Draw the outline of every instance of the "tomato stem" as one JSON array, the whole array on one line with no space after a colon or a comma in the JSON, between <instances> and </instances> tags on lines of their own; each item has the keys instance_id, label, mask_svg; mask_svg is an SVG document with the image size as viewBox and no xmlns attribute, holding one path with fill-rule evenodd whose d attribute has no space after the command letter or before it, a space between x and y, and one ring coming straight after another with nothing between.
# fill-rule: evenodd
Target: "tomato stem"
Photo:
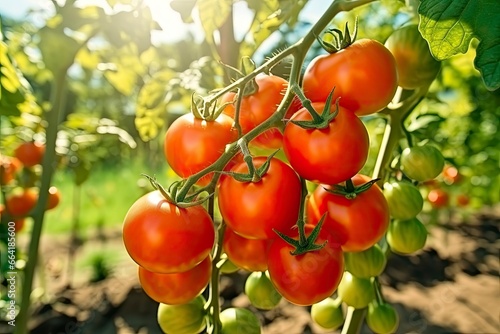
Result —
<instances>
[{"instance_id":1,"label":"tomato stem","mask_svg":"<svg viewBox=\"0 0 500 334\"><path fill-rule=\"evenodd\" d=\"M223 220L217 230L217 242L214 246L212 262L212 272L210 281L209 286L209 297L207 303L205 307L208 311L210 315L210 319L212 320L211 326L207 326L207 332L212 334L216 334L220 333L221 329L220 314L219 289L220 267L217 265L220 261L221 256L223 248L222 245L225 229L225 224ZM212 201L212 211L213 214L214 201Z\"/></svg>"},{"instance_id":2,"label":"tomato stem","mask_svg":"<svg viewBox=\"0 0 500 334\"><path fill-rule=\"evenodd\" d=\"M300 177L301 183L301 201L300 203L298 219L296 224L298 228L299 236L299 243L301 246L305 246L307 242L307 239L305 233L305 208L306 200L308 193L306 181L303 177Z\"/></svg>"},{"instance_id":3,"label":"tomato stem","mask_svg":"<svg viewBox=\"0 0 500 334\"><path fill-rule=\"evenodd\" d=\"M360 334L361 328L366 311L366 308L360 309L356 309L350 306L348 308L346 318L341 334Z\"/></svg>"}]
</instances>

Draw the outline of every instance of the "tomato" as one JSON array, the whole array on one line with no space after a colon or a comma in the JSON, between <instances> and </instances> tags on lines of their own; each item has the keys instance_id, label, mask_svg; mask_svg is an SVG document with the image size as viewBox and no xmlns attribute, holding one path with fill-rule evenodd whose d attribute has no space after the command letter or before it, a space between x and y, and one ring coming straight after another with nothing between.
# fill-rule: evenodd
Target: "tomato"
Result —
<instances>
[{"instance_id":1,"label":"tomato","mask_svg":"<svg viewBox=\"0 0 500 334\"><path fill-rule=\"evenodd\" d=\"M295 224L298 218L299 207L301 198L301 183L297 175L291 167L276 158L272 158L267 172L259 182L240 182L231 177L222 178L219 188L219 209L227 225L235 232L246 238L263 239L274 238L278 235L272 230L286 231ZM230 171L245 174L249 171L247 164L243 162L235 165ZM257 169L264 164L268 157L254 157L253 162Z\"/></svg>"},{"instance_id":2,"label":"tomato","mask_svg":"<svg viewBox=\"0 0 500 334\"><path fill-rule=\"evenodd\" d=\"M329 230L340 242L342 246L342 250L348 252L356 252L365 250L369 248L382 238L387 229L390 220L389 209L387 202L380 188L374 183L369 189L359 194L353 199L349 199L342 195L333 194L327 191L332 189L332 186L322 185L318 186L315 191L311 194L306 206L306 211L307 223L312 224L316 224L320 219L324 213L328 213L325 219L323 227ZM354 185L357 186L370 181L370 177L359 174L352 179Z\"/></svg>"},{"instance_id":3,"label":"tomato","mask_svg":"<svg viewBox=\"0 0 500 334\"><path fill-rule=\"evenodd\" d=\"M335 330L343 324L344 320L344 314L342 308L342 300L339 298L334 300L334 299L329 297L311 306L311 317L314 322L320 326L325 329L331 330Z\"/></svg>"},{"instance_id":4,"label":"tomato","mask_svg":"<svg viewBox=\"0 0 500 334\"><path fill-rule=\"evenodd\" d=\"M59 191L55 186L51 186L49 189L49 194L48 201L47 205L46 210L50 210L53 209L58 206L58 205L60 201L61 195Z\"/></svg>"},{"instance_id":5,"label":"tomato","mask_svg":"<svg viewBox=\"0 0 500 334\"><path fill-rule=\"evenodd\" d=\"M221 255L221 260L225 260L224 261L220 267L220 273L223 274L230 274L238 271L240 268L233 263L227 256L225 253Z\"/></svg>"},{"instance_id":6,"label":"tomato","mask_svg":"<svg viewBox=\"0 0 500 334\"><path fill-rule=\"evenodd\" d=\"M399 323L399 316L395 308L391 305L387 303L379 303L375 302L368 305L368 310L366 316L366 322L368 326L374 333L381 334L388 334L395 333L398 327Z\"/></svg>"},{"instance_id":7,"label":"tomato","mask_svg":"<svg viewBox=\"0 0 500 334\"><path fill-rule=\"evenodd\" d=\"M394 56L398 74L398 82L400 86L406 89L413 89L428 85L434 80L440 69L440 63L431 55L428 44L421 35L416 24L412 24L403 27L394 31L385 42L385 45Z\"/></svg>"},{"instance_id":8,"label":"tomato","mask_svg":"<svg viewBox=\"0 0 500 334\"><path fill-rule=\"evenodd\" d=\"M457 168L453 166L449 165L445 165L443 170L442 173L445 183L450 184L450 185L458 182L461 178L461 176Z\"/></svg>"},{"instance_id":9,"label":"tomato","mask_svg":"<svg viewBox=\"0 0 500 334\"><path fill-rule=\"evenodd\" d=\"M270 280L268 272L252 272L247 278L245 284L245 293L254 307L264 310L268 310L272 309L278 305L282 298L282 297L275 288Z\"/></svg>"},{"instance_id":10,"label":"tomato","mask_svg":"<svg viewBox=\"0 0 500 334\"><path fill-rule=\"evenodd\" d=\"M392 251L401 254L410 254L422 249L425 245L428 233L426 228L416 217L409 220L395 220L391 223L387 233L387 241Z\"/></svg>"},{"instance_id":11,"label":"tomato","mask_svg":"<svg viewBox=\"0 0 500 334\"><path fill-rule=\"evenodd\" d=\"M348 252L344 253L345 265L347 270L353 275L360 278L368 278L378 276L382 273L385 268L387 262L386 257L384 253L378 244L374 245L366 250L359 252Z\"/></svg>"},{"instance_id":12,"label":"tomato","mask_svg":"<svg viewBox=\"0 0 500 334\"><path fill-rule=\"evenodd\" d=\"M175 305L183 304L189 302L201 293L209 283L211 275L211 260L209 256L193 268L184 272L165 274L151 272L139 266L138 272L140 283L146 294L156 301L160 303Z\"/></svg>"},{"instance_id":13,"label":"tomato","mask_svg":"<svg viewBox=\"0 0 500 334\"><path fill-rule=\"evenodd\" d=\"M413 218L419 213L420 213L423 207L423 199L417 187L408 182L395 182L391 183L386 183L383 191L388 203L391 216L396 219L404 220Z\"/></svg>"},{"instance_id":14,"label":"tomato","mask_svg":"<svg viewBox=\"0 0 500 334\"><path fill-rule=\"evenodd\" d=\"M226 227L223 240L223 248L227 255L228 259L237 266L249 271L263 271L267 270L267 250L270 243L269 239L251 239L245 238L237 234L229 228Z\"/></svg>"},{"instance_id":15,"label":"tomato","mask_svg":"<svg viewBox=\"0 0 500 334\"><path fill-rule=\"evenodd\" d=\"M22 164L18 158L5 156L0 155L0 184L5 185L13 181L15 177L17 172L22 168Z\"/></svg>"},{"instance_id":16,"label":"tomato","mask_svg":"<svg viewBox=\"0 0 500 334\"><path fill-rule=\"evenodd\" d=\"M255 79L258 89L254 94L242 97L239 116L239 121L243 134L247 133L270 117L276 111L278 106L281 102L288 84L286 80L280 77L272 75L260 74ZM276 128L272 128L257 136L250 144L263 148L276 149L282 147L282 133ZM234 104L230 104L226 106L223 112L234 119L236 108L236 94L232 91L222 96L221 101L223 103L234 101ZM294 111L292 107L285 117L289 118Z\"/></svg>"},{"instance_id":17,"label":"tomato","mask_svg":"<svg viewBox=\"0 0 500 334\"><path fill-rule=\"evenodd\" d=\"M344 181L352 177L361 170L367 160L369 148L369 139L367 130L361 120L350 110L340 107L337 115L327 128L321 129L305 129L291 122L287 123L284 133L283 146L286 157L296 172L304 178L315 182L327 184L336 184ZM304 121L313 119L307 109L303 108L292 116L291 120L298 121ZM320 115L325 105L325 103L312 103L314 108Z\"/></svg>"},{"instance_id":18,"label":"tomato","mask_svg":"<svg viewBox=\"0 0 500 334\"><path fill-rule=\"evenodd\" d=\"M6 206L8 213L14 217L23 217L29 214L34 208L38 200L38 192L33 188L20 189L18 188L13 191L11 195L6 198Z\"/></svg>"},{"instance_id":19,"label":"tomato","mask_svg":"<svg viewBox=\"0 0 500 334\"><path fill-rule=\"evenodd\" d=\"M22 218L18 218L14 219L14 224L15 232L20 232L24 229L25 223L25 217L20 217Z\"/></svg>"},{"instance_id":20,"label":"tomato","mask_svg":"<svg viewBox=\"0 0 500 334\"><path fill-rule=\"evenodd\" d=\"M349 306L359 309L365 308L375 297L375 292L370 279L364 278L359 278L353 275L347 271L345 271L337 291L339 297Z\"/></svg>"},{"instance_id":21,"label":"tomato","mask_svg":"<svg viewBox=\"0 0 500 334\"><path fill-rule=\"evenodd\" d=\"M311 305L320 301L330 296L336 289L340 281L344 268L343 254L340 246L327 229L322 229L319 234L316 244L322 244L326 241L326 245L318 251L312 251L299 255L292 255L293 247L281 238L274 239L270 247L268 254L268 268L271 280L280 294L289 301L297 305ZM295 227L287 234L293 239L298 240L298 231ZM313 228L313 225L306 225L306 235L310 234Z\"/></svg>"},{"instance_id":22,"label":"tomato","mask_svg":"<svg viewBox=\"0 0 500 334\"><path fill-rule=\"evenodd\" d=\"M401 155L401 170L410 178L421 182L433 179L439 175L443 169L444 165L444 158L439 150L433 146L427 145L423 146L416 146L404 149Z\"/></svg>"},{"instance_id":23,"label":"tomato","mask_svg":"<svg viewBox=\"0 0 500 334\"><path fill-rule=\"evenodd\" d=\"M202 295L200 295L187 303L179 305L169 305L161 303L159 305L157 315L158 322L163 332L170 334L199 334L206 326L206 311L203 309L206 302Z\"/></svg>"},{"instance_id":24,"label":"tomato","mask_svg":"<svg viewBox=\"0 0 500 334\"><path fill-rule=\"evenodd\" d=\"M220 319L222 326L221 334L261 334L261 327L259 319L249 310L242 308L229 308L224 310L220 314Z\"/></svg>"},{"instance_id":25,"label":"tomato","mask_svg":"<svg viewBox=\"0 0 500 334\"><path fill-rule=\"evenodd\" d=\"M15 149L14 153L16 158L20 160L23 165L27 167L32 167L42 162L42 159L45 152L45 145L34 141L32 142L25 142L21 144Z\"/></svg>"},{"instance_id":26,"label":"tomato","mask_svg":"<svg viewBox=\"0 0 500 334\"><path fill-rule=\"evenodd\" d=\"M326 102L327 97L334 88L333 102L340 96L340 105L354 112L359 116L371 114L380 110L389 104L393 97L397 88L397 79L396 62L390 51L377 41L368 39L360 39L343 50L330 54L317 56L310 62L305 71L303 81L303 89L306 96L313 102Z\"/></svg>"},{"instance_id":27,"label":"tomato","mask_svg":"<svg viewBox=\"0 0 500 334\"><path fill-rule=\"evenodd\" d=\"M448 193L444 190L440 188L436 188L429 191L427 198L433 208L438 209L446 207L449 205L449 197Z\"/></svg>"},{"instance_id":28,"label":"tomato","mask_svg":"<svg viewBox=\"0 0 500 334\"><path fill-rule=\"evenodd\" d=\"M208 256L213 246L215 238L215 231L212 219L201 205L185 208L181 208L167 201L159 191L153 191L139 198L130 208L125 217L123 225L123 238L126 250L130 256L135 262L149 271L160 273L167 273L184 272L194 267Z\"/></svg>"},{"instance_id":29,"label":"tomato","mask_svg":"<svg viewBox=\"0 0 500 334\"><path fill-rule=\"evenodd\" d=\"M467 195L463 194L458 194L456 198L457 204L462 207L466 207L469 203L470 202L470 198Z\"/></svg>"},{"instance_id":30,"label":"tomato","mask_svg":"<svg viewBox=\"0 0 500 334\"><path fill-rule=\"evenodd\" d=\"M178 118L172 123L167 131L164 142L164 152L168 163L174 172L183 178L186 178L204 169L216 161L224 152L227 144L231 143L237 139L237 131L232 127L233 119L226 115L222 114L213 121L208 121L195 118L193 114L189 113ZM198 184L202 186L207 185L213 176L211 173L198 180Z\"/></svg>"}]
</instances>

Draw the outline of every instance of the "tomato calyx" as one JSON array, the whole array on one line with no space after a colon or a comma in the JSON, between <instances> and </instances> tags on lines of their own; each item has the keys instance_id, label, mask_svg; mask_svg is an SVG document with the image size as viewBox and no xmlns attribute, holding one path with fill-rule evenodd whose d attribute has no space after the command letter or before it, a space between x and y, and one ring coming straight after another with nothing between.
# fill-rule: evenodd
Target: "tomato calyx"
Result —
<instances>
[{"instance_id":1,"label":"tomato calyx","mask_svg":"<svg viewBox=\"0 0 500 334\"><path fill-rule=\"evenodd\" d=\"M304 227L305 224L302 218L299 218L299 222L297 224L299 231L299 240L294 239L277 230L274 230L275 233L287 243L294 247L294 250L289 253L295 256L304 254L308 252L317 251L325 247L328 241L326 241L321 244L316 244L316 241L320 233L323 224L326 217L326 212L321 218L308 237L305 236Z\"/></svg>"},{"instance_id":2,"label":"tomato calyx","mask_svg":"<svg viewBox=\"0 0 500 334\"><path fill-rule=\"evenodd\" d=\"M367 190L380 179L376 178L358 186L354 186L352 179L347 180L344 185L336 184L338 185L333 185L331 189L325 188L324 189L331 194L344 196L348 199L354 199L360 194Z\"/></svg>"},{"instance_id":3,"label":"tomato calyx","mask_svg":"<svg viewBox=\"0 0 500 334\"><path fill-rule=\"evenodd\" d=\"M324 35L323 38L316 37L318 41L324 50L331 54L335 53L348 47L356 40L358 23L357 17L354 26L354 31L351 36L350 30L349 32L348 22L346 22L345 27L343 33L340 29L334 28L328 29L325 33L325 35L330 37L326 40Z\"/></svg>"},{"instance_id":4,"label":"tomato calyx","mask_svg":"<svg viewBox=\"0 0 500 334\"><path fill-rule=\"evenodd\" d=\"M314 108L311 101L307 99L301 89L297 85L293 85L292 88L293 90L300 100L304 108L310 113L312 117L312 121L297 121L291 120L292 123L304 129L323 129L328 127L331 122L335 119L339 112L339 99L336 100L335 105L335 111L331 112L333 94L334 92L334 88L330 93L327 98L325 105L320 115Z\"/></svg>"},{"instance_id":5,"label":"tomato calyx","mask_svg":"<svg viewBox=\"0 0 500 334\"><path fill-rule=\"evenodd\" d=\"M239 142L241 146L244 156L243 158L247 165L249 170L247 174L232 172L221 172L221 173L229 175L239 182L247 183L248 182L259 182L269 169L271 160L279 150L277 150L267 157L266 161L259 167L256 169L253 163L253 158L250 154L245 142L240 140Z\"/></svg>"},{"instance_id":6,"label":"tomato calyx","mask_svg":"<svg viewBox=\"0 0 500 334\"><path fill-rule=\"evenodd\" d=\"M227 102L219 106L210 99L206 99L199 95L193 93L191 97L191 112L195 118L207 121L208 122L212 122L216 120L221 114L226 106L232 102Z\"/></svg>"}]
</instances>

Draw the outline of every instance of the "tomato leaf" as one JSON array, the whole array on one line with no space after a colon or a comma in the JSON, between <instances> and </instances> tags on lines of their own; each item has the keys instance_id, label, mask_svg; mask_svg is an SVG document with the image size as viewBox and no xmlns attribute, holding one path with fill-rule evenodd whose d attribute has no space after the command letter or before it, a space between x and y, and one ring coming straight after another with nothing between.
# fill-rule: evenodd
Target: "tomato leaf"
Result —
<instances>
[{"instance_id":1,"label":"tomato leaf","mask_svg":"<svg viewBox=\"0 0 500 334\"><path fill-rule=\"evenodd\" d=\"M231 11L232 5L232 0L198 0L197 5L202 26L205 32L208 41L213 41L213 34L217 29L221 27L228 18Z\"/></svg>"},{"instance_id":2,"label":"tomato leaf","mask_svg":"<svg viewBox=\"0 0 500 334\"><path fill-rule=\"evenodd\" d=\"M473 1L467 0L422 0L418 10L420 17L420 31L429 44L431 52L436 59L441 60L449 58L458 53L464 53L468 50L471 40L475 38L479 39L474 66L480 71L486 87L492 91L500 88L500 34L500 2L496 0Z\"/></svg>"}]
</instances>

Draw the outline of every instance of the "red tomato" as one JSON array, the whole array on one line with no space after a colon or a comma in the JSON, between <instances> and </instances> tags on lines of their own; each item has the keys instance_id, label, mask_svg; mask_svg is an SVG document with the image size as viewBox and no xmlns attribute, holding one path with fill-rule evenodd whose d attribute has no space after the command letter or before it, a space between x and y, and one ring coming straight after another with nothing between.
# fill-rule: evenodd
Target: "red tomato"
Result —
<instances>
[{"instance_id":1,"label":"red tomato","mask_svg":"<svg viewBox=\"0 0 500 334\"><path fill-rule=\"evenodd\" d=\"M470 202L470 198L467 195L463 194L458 194L456 198L457 204L462 207L466 207L469 203Z\"/></svg>"},{"instance_id":2,"label":"red tomato","mask_svg":"<svg viewBox=\"0 0 500 334\"><path fill-rule=\"evenodd\" d=\"M210 258L209 256L193 268L184 272L168 274L163 274L151 272L139 266L138 272L141 285L146 294L159 303L174 305L184 304L190 301L199 295L206 287L210 280L212 267Z\"/></svg>"},{"instance_id":3,"label":"red tomato","mask_svg":"<svg viewBox=\"0 0 500 334\"><path fill-rule=\"evenodd\" d=\"M181 208L167 201L159 191L153 191L138 199L130 208L125 217L123 225L123 239L127 252L134 261L149 271L160 273L173 273L187 271L199 263L209 255L215 240L215 231L212 220L204 208L198 205L186 208Z\"/></svg>"},{"instance_id":4,"label":"red tomato","mask_svg":"<svg viewBox=\"0 0 500 334\"><path fill-rule=\"evenodd\" d=\"M333 102L340 96L340 105L354 111L358 116L367 115L378 111L387 106L394 96L398 82L395 58L389 50L377 41L368 39L361 39L344 49L335 53L318 56L312 60L306 69L303 80L303 89L307 98L314 102L326 102L327 97L334 88Z\"/></svg>"},{"instance_id":5,"label":"red tomato","mask_svg":"<svg viewBox=\"0 0 500 334\"><path fill-rule=\"evenodd\" d=\"M337 115L327 128L321 129L304 129L291 122L287 123L284 133L283 145L285 154L294 170L305 179L326 184L336 184L344 181L352 177L359 172L367 160L369 148L369 138L367 130L361 120L350 110L340 107ZM290 120L301 121L312 120L309 112L304 108L295 114ZM324 103L312 103L316 112L321 113L325 105Z\"/></svg>"},{"instance_id":6,"label":"red tomato","mask_svg":"<svg viewBox=\"0 0 500 334\"><path fill-rule=\"evenodd\" d=\"M430 203L432 207L437 209L442 208L448 206L449 202L449 196L448 194L445 190L438 188L429 191L427 198Z\"/></svg>"},{"instance_id":7,"label":"red tomato","mask_svg":"<svg viewBox=\"0 0 500 334\"><path fill-rule=\"evenodd\" d=\"M267 270L267 255L266 255L269 244L269 239L247 239L237 234L229 228L226 228L223 240L223 248L229 260L234 264L239 267L249 271L263 271Z\"/></svg>"},{"instance_id":8,"label":"red tomato","mask_svg":"<svg viewBox=\"0 0 500 334\"><path fill-rule=\"evenodd\" d=\"M258 87L258 91L251 95L243 97L241 103L239 117L239 123L242 129L243 134L247 133L270 117L276 111L278 106L281 102L288 83L285 79L277 76L261 74L255 78ZM250 144L264 148L275 149L282 147L282 133L276 128L271 128L252 140ZM223 112L233 118L235 117L236 95L233 91L222 96L221 103L235 101L235 103L227 106ZM291 107L285 118L290 117L293 112Z\"/></svg>"},{"instance_id":9,"label":"red tomato","mask_svg":"<svg viewBox=\"0 0 500 334\"><path fill-rule=\"evenodd\" d=\"M45 152L45 147L43 144L36 142L26 142L21 144L16 148L14 152L16 157L21 161L23 165L27 167L31 167L41 163L43 156Z\"/></svg>"},{"instance_id":10,"label":"red tomato","mask_svg":"<svg viewBox=\"0 0 500 334\"><path fill-rule=\"evenodd\" d=\"M229 227L235 232L246 238L255 239L264 239L273 238L277 236L273 229L280 231L286 231L295 224L298 218L299 207L301 198L301 183L296 173L288 165L276 158L272 158L267 172L259 182L240 182L231 177L226 177L221 180L219 188L219 208L222 216ZM248 165L243 162L234 166L231 171L237 173L248 173ZM264 164L268 157L257 157L252 160L257 169Z\"/></svg>"},{"instance_id":11,"label":"red tomato","mask_svg":"<svg viewBox=\"0 0 500 334\"><path fill-rule=\"evenodd\" d=\"M453 184L457 182L461 179L461 176L457 168L451 165L445 165L443 170L442 173L445 183L449 184Z\"/></svg>"},{"instance_id":12,"label":"red tomato","mask_svg":"<svg viewBox=\"0 0 500 334\"><path fill-rule=\"evenodd\" d=\"M327 241L326 245L322 249L295 256L290 253L295 249L281 238L277 238L272 241L268 254L268 269L271 280L280 294L289 301L298 305L311 305L323 300L331 295L336 289L341 279L344 270L343 253L340 247L328 230L322 229L315 244L321 244ZM298 229L291 229L288 235L298 241ZM313 228L311 225L306 225L306 235L310 234Z\"/></svg>"},{"instance_id":13,"label":"red tomato","mask_svg":"<svg viewBox=\"0 0 500 334\"><path fill-rule=\"evenodd\" d=\"M175 120L170 126L166 134L164 144L164 152L168 163L173 170L182 178L186 178L204 169L216 161L224 152L227 144L231 143L237 139L237 131L232 127L234 119L222 114L215 121L207 121L195 118L193 114L189 113L182 116ZM202 186L207 185L214 174L210 173L199 180L198 184Z\"/></svg>"},{"instance_id":14,"label":"red tomato","mask_svg":"<svg viewBox=\"0 0 500 334\"><path fill-rule=\"evenodd\" d=\"M327 192L324 188L333 189L329 186L325 185L318 186L307 201L306 210L307 223L312 224L316 224L320 219L324 213L328 213L324 222L323 228L328 230L340 241L343 251L350 252L358 252L363 251L369 248L379 241L386 231L389 225L390 220L390 216L388 204L380 188L374 183L369 189L359 194L353 199L349 199L342 195L338 195ZM358 174L352 180L355 186L363 184L371 180L369 177L364 175Z\"/></svg>"},{"instance_id":15,"label":"red tomato","mask_svg":"<svg viewBox=\"0 0 500 334\"><path fill-rule=\"evenodd\" d=\"M11 182L15 178L15 174L22 168L22 164L20 160L14 157L4 156L0 155L0 184L5 185Z\"/></svg>"},{"instance_id":16,"label":"red tomato","mask_svg":"<svg viewBox=\"0 0 500 334\"><path fill-rule=\"evenodd\" d=\"M29 214L36 204L38 199L38 193L35 189L31 188L26 188L26 189L15 191L6 199L6 205L8 213L14 217L23 217Z\"/></svg>"},{"instance_id":17,"label":"red tomato","mask_svg":"<svg viewBox=\"0 0 500 334\"><path fill-rule=\"evenodd\" d=\"M49 188L49 194L48 201L47 205L46 210L50 210L55 208L59 204L61 197L61 195L58 189L54 186L53 186Z\"/></svg>"}]
</instances>

